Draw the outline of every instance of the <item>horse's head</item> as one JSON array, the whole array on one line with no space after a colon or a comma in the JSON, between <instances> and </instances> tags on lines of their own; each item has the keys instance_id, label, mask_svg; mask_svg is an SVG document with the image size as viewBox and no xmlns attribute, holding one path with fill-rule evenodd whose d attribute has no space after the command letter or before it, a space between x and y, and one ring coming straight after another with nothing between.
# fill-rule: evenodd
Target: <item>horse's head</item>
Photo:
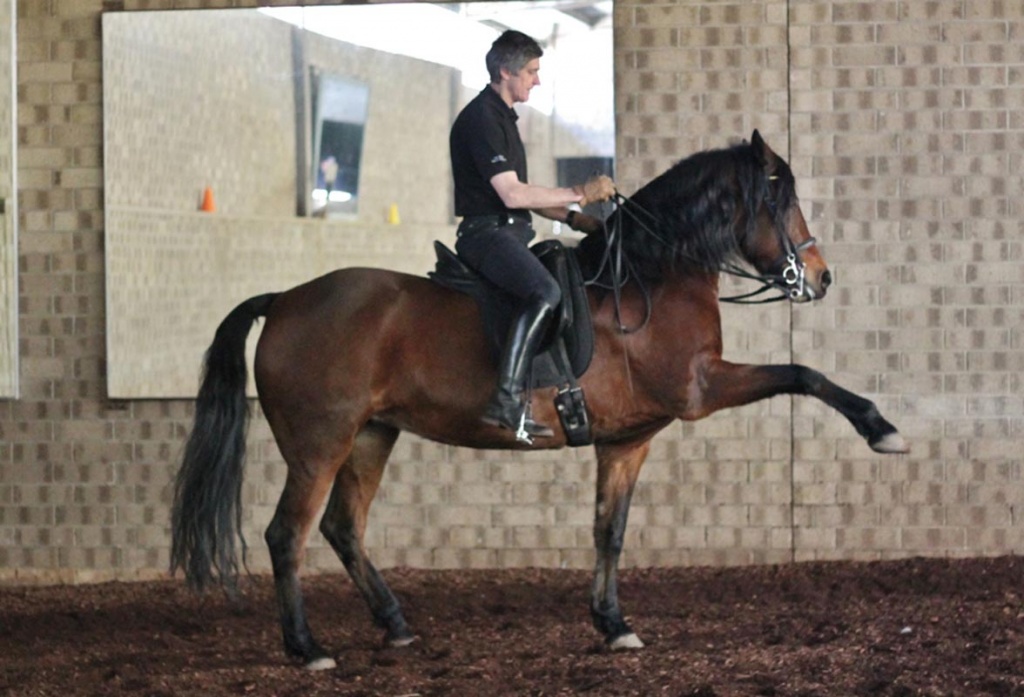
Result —
<instances>
[{"instance_id":1,"label":"horse's head","mask_svg":"<svg viewBox=\"0 0 1024 697\"><path fill-rule=\"evenodd\" d=\"M759 281L763 287L752 292L720 300L736 302L763 302L782 299L804 302L824 297L832 277L808 230L796 196L794 177L787 163L768 147L756 129L751 141L717 150L702 151L686 158L640 189L631 199L622 199L620 206L607 222L609 234L604 237L591 235L581 243L581 261L595 277L608 269L611 256L618 264L627 266L629 275L654 283L696 271L710 274L729 273ZM781 297L752 300L771 288L782 291ZM621 248L613 252L611 247L617 243Z\"/></svg>"},{"instance_id":2,"label":"horse's head","mask_svg":"<svg viewBox=\"0 0 1024 697\"><path fill-rule=\"evenodd\" d=\"M745 237L741 249L748 262L772 285L780 289L794 302L806 302L824 297L832 279L826 264L810 234L795 191L794 177L787 163L767 145L756 129L751 140L751 147L762 168L767 186L760 188L765 192L760 202L756 204L756 218L753 233Z\"/></svg>"}]
</instances>

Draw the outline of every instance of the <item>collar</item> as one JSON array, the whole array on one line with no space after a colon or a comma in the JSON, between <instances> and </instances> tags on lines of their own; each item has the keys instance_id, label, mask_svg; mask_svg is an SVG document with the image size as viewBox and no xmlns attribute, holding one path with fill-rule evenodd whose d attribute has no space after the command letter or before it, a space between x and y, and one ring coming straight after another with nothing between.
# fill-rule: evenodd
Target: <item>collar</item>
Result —
<instances>
[{"instance_id":1,"label":"collar","mask_svg":"<svg viewBox=\"0 0 1024 697\"><path fill-rule=\"evenodd\" d=\"M484 95L484 99L498 109L514 122L518 120L518 113L514 108L507 105L496 90L489 84L482 90L481 94Z\"/></svg>"}]
</instances>

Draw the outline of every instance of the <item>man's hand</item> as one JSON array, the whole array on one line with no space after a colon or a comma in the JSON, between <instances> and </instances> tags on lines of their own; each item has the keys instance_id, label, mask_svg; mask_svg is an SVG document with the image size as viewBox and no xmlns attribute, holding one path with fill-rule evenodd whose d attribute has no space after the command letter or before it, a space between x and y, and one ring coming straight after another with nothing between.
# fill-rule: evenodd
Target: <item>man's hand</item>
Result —
<instances>
[{"instance_id":1,"label":"man's hand","mask_svg":"<svg viewBox=\"0 0 1024 697\"><path fill-rule=\"evenodd\" d=\"M576 213L573 217L573 225L570 226L573 230L589 234L603 230L604 224L599 218L582 213Z\"/></svg>"},{"instance_id":2,"label":"man's hand","mask_svg":"<svg viewBox=\"0 0 1024 697\"><path fill-rule=\"evenodd\" d=\"M593 177L583 184L574 186L572 190L582 197L578 204L581 208L590 203L605 201L613 197L615 193L615 186L613 180L604 174Z\"/></svg>"}]
</instances>

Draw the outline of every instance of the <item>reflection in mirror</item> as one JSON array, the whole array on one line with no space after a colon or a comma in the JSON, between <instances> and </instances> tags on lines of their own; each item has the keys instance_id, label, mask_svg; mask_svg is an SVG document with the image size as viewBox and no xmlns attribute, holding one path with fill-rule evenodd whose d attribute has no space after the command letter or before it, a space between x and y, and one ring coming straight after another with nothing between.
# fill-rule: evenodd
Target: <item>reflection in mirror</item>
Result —
<instances>
[{"instance_id":1,"label":"reflection in mirror","mask_svg":"<svg viewBox=\"0 0 1024 697\"><path fill-rule=\"evenodd\" d=\"M103 20L103 56L107 285L108 394L116 398L194 397L202 354L221 318L240 301L255 294L284 289L342 266L380 266L422 275L433 266L432 240L455 242L448 135L454 116L488 82L483 56L503 28L515 28L534 36L545 46L540 85L518 110L533 183L555 186L562 171L581 158L610 168L614 152L611 2L545 0L541 2L388 5L105 13ZM563 232L547 220L536 223L540 237ZM207 192L216 206L201 206Z\"/></svg>"},{"instance_id":2,"label":"reflection in mirror","mask_svg":"<svg viewBox=\"0 0 1024 697\"><path fill-rule=\"evenodd\" d=\"M315 215L336 215L340 213L356 213L358 201L359 172L367 113L369 85L341 76L313 70L313 162L317 165L313 175L315 183L311 196Z\"/></svg>"},{"instance_id":3,"label":"reflection in mirror","mask_svg":"<svg viewBox=\"0 0 1024 697\"><path fill-rule=\"evenodd\" d=\"M17 247L16 174L15 81L14 42L15 30L15 0L0 0L0 174L0 265L0 398L18 397L18 378Z\"/></svg>"}]
</instances>

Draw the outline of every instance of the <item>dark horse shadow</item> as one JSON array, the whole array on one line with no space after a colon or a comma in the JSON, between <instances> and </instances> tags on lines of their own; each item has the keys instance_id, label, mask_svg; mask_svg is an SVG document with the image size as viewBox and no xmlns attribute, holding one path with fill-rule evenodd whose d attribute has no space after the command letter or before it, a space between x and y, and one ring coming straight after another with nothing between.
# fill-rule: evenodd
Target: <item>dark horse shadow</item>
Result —
<instances>
[{"instance_id":1,"label":"dark horse shadow","mask_svg":"<svg viewBox=\"0 0 1024 697\"><path fill-rule=\"evenodd\" d=\"M336 271L285 292L267 294L244 301L224 318L208 351L192 429L176 484L172 524L172 568L183 568L191 585L233 584L239 570L241 491L247 418L245 342L254 320L267 317L255 358L255 377L261 405L289 470L285 487L265 536L270 550L286 651L314 669L333 667L334 659L313 639L303 604L298 572L306 540L325 498L330 496L319 529L336 551L392 646L414 639L395 598L365 553L363 541L368 512L394 443L402 430L446 444L476 448L521 448L511 432L483 424L478 418L497 378L474 300L419 277L380 269L352 268ZM901 436L872 403L834 384L817 371L800 365L743 365L723 361L717 281L722 270L755 276L796 303L822 298L831 279L798 205L792 172L755 131L751 142L697 154L675 165L624 202L608 224L608 235L591 235L575 250L585 277L600 280L588 290L595 342L593 358L580 383L585 392L597 460L594 534L597 559L590 606L594 624L614 649L643 646L624 619L617 597L616 569L622 548L631 494L654 435L676 419L695 420L724 409L784 394L812 395L842 413L875 451L894 454L908 450ZM554 437L537 439L532 448L561 448L567 442L557 423L552 388L533 391L533 417L555 429Z\"/></svg>"}]
</instances>

